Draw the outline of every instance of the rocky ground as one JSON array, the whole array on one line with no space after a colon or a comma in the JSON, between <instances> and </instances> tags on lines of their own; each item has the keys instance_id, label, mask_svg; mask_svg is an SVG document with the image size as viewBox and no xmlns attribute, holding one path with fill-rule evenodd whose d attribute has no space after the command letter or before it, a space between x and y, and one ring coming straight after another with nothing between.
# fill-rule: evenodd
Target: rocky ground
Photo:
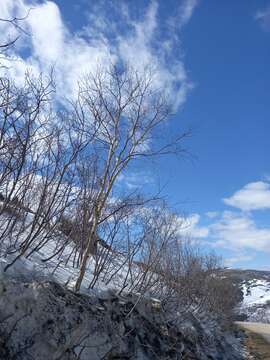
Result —
<instances>
[{"instance_id":1,"label":"rocky ground","mask_svg":"<svg viewBox=\"0 0 270 360\"><path fill-rule=\"evenodd\" d=\"M173 320L169 320L159 303L150 299L141 299L134 295L117 296L113 291L104 292L103 295L95 296L76 294L56 283L48 281L25 281L2 277L0 283L0 359L5 360L80 360L145 359L217 359L224 360L243 359L239 340L231 334L225 332L214 321L210 321L209 317L199 318L190 313L180 317L176 313Z\"/></svg>"}]
</instances>

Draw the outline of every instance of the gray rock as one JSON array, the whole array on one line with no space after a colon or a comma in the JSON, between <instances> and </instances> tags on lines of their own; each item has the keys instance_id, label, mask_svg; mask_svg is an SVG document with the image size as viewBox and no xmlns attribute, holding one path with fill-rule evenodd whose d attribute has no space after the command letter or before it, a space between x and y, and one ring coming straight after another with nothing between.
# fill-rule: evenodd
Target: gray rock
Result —
<instances>
[{"instance_id":1,"label":"gray rock","mask_svg":"<svg viewBox=\"0 0 270 360\"><path fill-rule=\"evenodd\" d=\"M235 339L229 341L218 326L211 328L212 333L196 318L190 314L182 321L178 319L177 325L167 320L166 314L161 307L154 308L151 300L142 298L139 302L137 296L128 295L119 297L111 291L104 296L89 296L75 293L53 282L45 281L24 281L8 278L0 279L0 360L65 360L136 359L140 360L155 359L228 359L232 360L241 358L239 354L235 349ZM138 306L130 313L137 301Z\"/></svg>"}]
</instances>

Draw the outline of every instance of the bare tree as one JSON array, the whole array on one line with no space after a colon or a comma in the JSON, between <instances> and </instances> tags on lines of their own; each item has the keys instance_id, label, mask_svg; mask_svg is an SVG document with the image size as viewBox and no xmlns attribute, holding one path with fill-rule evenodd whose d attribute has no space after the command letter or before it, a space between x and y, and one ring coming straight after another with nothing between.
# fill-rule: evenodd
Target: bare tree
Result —
<instances>
[{"instance_id":1,"label":"bare tree","mask_svg":"<svg viewBox=\"0 0 270 360\"><path fill-rule=\"evenodd\" d=\"M104 215L104 211L111 196L117 179L132 161L140 158L170 153L179 150L179 145L186 133L178 137L172 142L161 145L161 141L154 146L152 142L160 133L170 113L170 109L165 99L165 94L156 89L154 74L146 70L142 75L128 67L120 68L113 67L97 72L94 76L90 75L84 78L81 84L78 100L74 107L78 122L78 131L91 138L91 145L88 151L95 155L98 164L93 203L91 214L91 229L87 240L87 244L83 252L79 275L76 283L75 290L79 290L83 279L89 258L100 222Z\"/></svg>"},{"instance_id":2,"label":"bare tree","mask_svg":"<svg viewBox=\"0 0 270 360\"><path fill-rule=\"evenodd\" d=\"M41 110L46 102L51 91L49 84L44 86L40 78L34 85L30 77L26 76L26 81L24 86L19 88L9 79L1 79L0 98L0 149L1 153L0 164L0 188L2 199L0 214L5 214L12 205L16 210L21 212L27 208L27 197L33 181L34 175L37 171L38 161L37 150L41 143L46 138L40 117ZM14 222L11 217L10 220L2 219L4 227L1 225L1 240L3 241L4 235L14 228Z\"/></svg>"}]
</instances>

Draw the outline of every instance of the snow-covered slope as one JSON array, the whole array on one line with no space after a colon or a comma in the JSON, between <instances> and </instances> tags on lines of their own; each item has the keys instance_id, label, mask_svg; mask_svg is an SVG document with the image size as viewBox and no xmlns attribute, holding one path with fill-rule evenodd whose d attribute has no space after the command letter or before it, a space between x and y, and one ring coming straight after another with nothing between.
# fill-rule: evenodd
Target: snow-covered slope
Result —
<instances>
[{"instance_id":1,"label":"snow-covered slope","mask_svg":"<svg viewBox=\"0 0 270 360\"><path fill-rule=\"evenodd\" d=\"M7 270L7 274L15 277L24 279L28 278L33 279L41 278L55 281L62 285L63 285L72 290L79 273L78 267L74 266L73 257L71 255L74 251L72 244L66 244L65 246L57 256L51 257L58 252L65 240L61 234L56 238L51 240L44 244L40 250L33 252L30 257L22 256ZM101 292L110 289L119 289L128 270L121 255L116 256L114 253L112 260L108 262L107 276L104 278L103 276L98 279L95 285L95 292ZM95 270L95 258L93 255L89 260L81 289L81 293L91 293L94 291L89 288L94 276ZM17 255L17 252L11 254L7 254L4 256L0 256L0 275L4 268L14 260ZM109 283L106 281L113 273L115 274ZM133 272L137 272L135 263L133 267Z\"/></svg>"},{"instance_id":2,"label":"snow-covered slope","mask_svg":"<svg viewBox=\"0 0 270 360\"><path fill-rule=\"evenodd\" d=\"M236 270L230 269L225 272L226 276L230 276L239 288L242 294L242 302L239 308L240 319L250 321L261 322L266 323L270 323L270 271L246 270Z\"/></svg>"},{"instance_id":3,"label":"snow-covered slope","mask_svg":"<svg viewBox=\"0 0 270 360\"><path fill-rule=\"evenodd\" d=\"M242 287L243 295L244 295L243 304L244 307L249 307L254 305L265 304L269 301L270 301L270 282L266 280L261 280L256 279L248 281L247 281L243 283Z\"/></svg>"},{"instance_id":4,"label":"snow-covered slope","mask_svg":"<svg viewBox=\"0 0 270 360\"><path fill-rule=\"evenodd\" d=\"M78 253L72 240L65 235L60 230L54 229L50 236L47 235L48 229L44 228L33 241L26 252L22 256L18 257L20 246L29 235L33 221L33 214L25 210L26 215L24 222L18 219L11 236L1 237L6 231L7 224L10 220L6 214L0 216L0 235L1 240L0 247L0 274L11 264L13 265L8 267L7 274L25 279L42 278L49 280L53 280L70 289L73 289L79 274L78 260ZM103 257L98 255L102 250L101 245L98 245L96 255L90 256L84 278L81 287L81 293L92 293L93 281L95 281L95 292L101 292L110 288L120 290L125 278L125 290L130 291L130 277L136 278L141 268L135 263L130 267L127 263L126 258L120 254L111 251L103 253ZM106 272L102 272L102 276L97 277L97 261L99 267L101 262L106 269ZM23 225L23 233L21 230L21 222Z\"/></svg>"}]
</instances>

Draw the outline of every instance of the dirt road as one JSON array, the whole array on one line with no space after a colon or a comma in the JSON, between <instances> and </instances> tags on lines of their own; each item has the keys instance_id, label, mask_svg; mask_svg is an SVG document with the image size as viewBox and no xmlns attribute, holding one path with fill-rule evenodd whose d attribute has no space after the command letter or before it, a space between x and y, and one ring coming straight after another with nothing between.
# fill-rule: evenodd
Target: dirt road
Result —
<instances>
[{"instance_id":1,"label":"dirt road","mask_svg":"<svg viewBox=\"0 0 270 360\"><path fill-rule=\"evenodd\" d=\"M260 335L270 344L270 324L257 323L241 322L236 322L236 324L245 330L247 330L251 332L256 333Z\"/></svg>"},{"instance_id":2,"label":"dirt road","mask_svg":"<svg viewBox=\"0 0 270 360\"><path fill-rule=\"evenodd\" d=\"M239 322L235 323L246 332L247 337L244 343L245 346L251 356L247 356L246 359L259 360L270 360L270 324L257 323Z\"/></svg>"}]
</instances>

